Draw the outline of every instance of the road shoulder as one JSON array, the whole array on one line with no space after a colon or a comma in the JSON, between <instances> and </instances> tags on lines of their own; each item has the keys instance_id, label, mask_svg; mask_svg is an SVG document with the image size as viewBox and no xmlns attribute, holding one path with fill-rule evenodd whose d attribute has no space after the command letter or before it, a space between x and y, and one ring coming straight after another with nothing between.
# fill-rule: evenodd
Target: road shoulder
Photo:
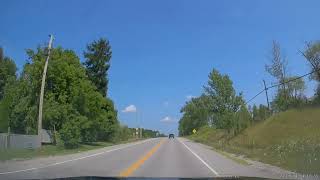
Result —
<instances>
[{"instance_id":1,"label":"road shoulder","mask_svg":"<svg viewBox=\"0 0 320 180\"><path fill-rule=\"evenodd\" d=\"M218 151L211 147L204 144L198 143L186 138L179 138L183 142L195 152L210 165L214 167L218 171L220 175L225 176L233 175L242 176L254 177L277 178L289 178L294 179L298 177L298 174L270 165L247 159L244 160L250 164L246 164L240 163L232 159L225 156L224 152ZM231 157L229 153L227 154ZM241 157L236 157L239 158ZM243 159L245 158L240 158Z\"/></svg>"}]
</instances>

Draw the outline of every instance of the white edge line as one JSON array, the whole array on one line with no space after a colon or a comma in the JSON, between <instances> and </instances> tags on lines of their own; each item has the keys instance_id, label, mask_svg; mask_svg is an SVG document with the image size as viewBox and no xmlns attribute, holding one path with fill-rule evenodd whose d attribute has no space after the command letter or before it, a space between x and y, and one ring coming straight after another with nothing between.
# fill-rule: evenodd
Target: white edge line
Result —
<instances>
[{"instance_id":1,"label":"white edge line","mask_svg":"<svg viewBox=\"0 0 320 180\"><path fill-rule=\"evenodd\" d=\"M32 168L20 170L4 172L0 172L0 175L11 174L16 173L29 171L36 170L49 167L58 165L63 164L69 162L75 161L92 157L97 156L102 154L111 152L127 148L144 143L145 143L154 139L149 139L147 140L146 140L132 144L126 145L126 146L113 149L104 151L99 153L92 154L87 156L77 158L64 161L54 163L43 166L38 167L36 168Z\"/></svg>"},{"instance_id":2,"label":"white edge line","mask_svg":"<svg viewBox=\"0 0 320 180\"><path fill-rule=\"evenodd\" d=\"M202 162L205 166L217 176L218 176L220 175L216 172L218 171L216 171L209 165L198 155L194 152L183 142L179 139L177 140L184 145L188 150Z\"/></svg>"}]
</instances>

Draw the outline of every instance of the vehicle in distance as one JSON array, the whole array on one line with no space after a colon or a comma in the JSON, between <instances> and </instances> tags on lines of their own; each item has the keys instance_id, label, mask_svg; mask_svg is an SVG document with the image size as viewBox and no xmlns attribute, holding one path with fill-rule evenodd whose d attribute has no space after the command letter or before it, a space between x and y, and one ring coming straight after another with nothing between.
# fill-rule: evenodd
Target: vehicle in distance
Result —
<instances>
[{"instance_id":1,"label":"vehicle in distance","mask_svg":"<svg viewBox=\"0 0 320 180\"><path fill-rule=\"evenodd\" d=\"M174 140L174 134L169 134L168 138L169 136L169 139L173 138Z\"/></svg>"}]
</instances>

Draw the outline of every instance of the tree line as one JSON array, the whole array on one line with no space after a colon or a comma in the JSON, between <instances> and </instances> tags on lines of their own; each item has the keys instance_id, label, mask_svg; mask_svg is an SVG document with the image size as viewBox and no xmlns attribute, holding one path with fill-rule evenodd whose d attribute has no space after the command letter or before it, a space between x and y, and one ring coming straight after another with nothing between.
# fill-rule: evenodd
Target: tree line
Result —
<instances>
[{"instance_id":1,"label":"tree line","mask_svg":"<svg viewBox=\"0 0 320 180\"><path fill-rule=\"evenodd\" d=\"M43 113L43 129L52 130L56 132L56 138L67 148L72 148L76 147L81 143L89 143L97 141L114 141L132 137L132 133L130 129L124 126L120 125L117 115L117 111L112 100L107 96L108 86L108 72L112 55L111 45L107 39L101 38L88 44L83 54L85 59L83 64L73 50L67 49L60 47L53 48L51 51L46 80L45 89ZM39 46L35 49L27 49L26 52L29 59L18 74L15 62L10 58L5 55L3 49L0 48L0 126L1 132L6 132L9 126L10 133L27 134L37 134L37 118L41 80L45 59L48 54L48 48ZM155 136L153 131L145 136Z\"/></svg>"},{"instance_id":2,"label":"tree line","mask_svg":"<svg viewBox=\"0 0 320 180\"><path fill-rule=\"evenodd\" d=\"M306 89L305 81L301 77L289 75L288 66L288 61L283 54L279 43L273 40L270 56L270 63L265 65L265 69L276 81L275 85L270 86L265 90L272 88L276 88L276 92L270 104L270 107L261 104L259 105L248 106L244 98L242 93L237 93L233 86L233 82L227 74L221 74L216 68L209 73L207 85L204 86L202 94L198 97L193 98L185 103L181 110L182 116L179 122L179 135L191 135L193 129L198 129L203 126L209 126L213 128L222 129L226 130L231 136L237 134L246 128L256 123L264 120L273 114L288 110L288 109L320 104L320 41L310 42L306 43L305 49L300 51L310 68L310 79L317 82L317 87L313 97L307 98L303 91Z\"/></svg>"},{"instance_id":3,"label":"tree line","mask_svg":"<svg viewBox=\"0 0 320 180\"><path fill-rule=\"evenodd\" d=\"M130 127L123 125L125 126L120 126L120 128L117 132L118 141L119 140L126 140L130 139L135 138L139 135L136 134L136 128L128 128ZM142 138L150 138L161 137L165 137L166 135L162 133L158 132L160 131L147 129L142 128L141 130L142 132Z\"/></svg>"}]
</instances>

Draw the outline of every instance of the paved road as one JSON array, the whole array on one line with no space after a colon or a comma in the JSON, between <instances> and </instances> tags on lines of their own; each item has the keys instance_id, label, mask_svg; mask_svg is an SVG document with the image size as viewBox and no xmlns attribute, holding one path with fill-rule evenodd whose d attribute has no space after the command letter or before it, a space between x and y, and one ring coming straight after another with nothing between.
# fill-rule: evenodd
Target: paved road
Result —
<instances>
[{"instance_id":1,"label":"paved road","mask_svg":"<svg viewBox=\"0 0 320 180\"><path fill-rule=\"evenodd\" d=\"M157 138L137 142L113 146L91 151L69 155L40 158L23 161L9 161L0 163L0 179L13 179L56 178L78 176L106 176L151 177L206 177L229 176L245 176L279 178L280 177L288 177L289 172L273 167L259 163L258 164L246 165L239 164L232 160L227 158L212 150L210 147L181 138L175 138L173 141L166 138Z\"/></svg>"}]
</instances>

